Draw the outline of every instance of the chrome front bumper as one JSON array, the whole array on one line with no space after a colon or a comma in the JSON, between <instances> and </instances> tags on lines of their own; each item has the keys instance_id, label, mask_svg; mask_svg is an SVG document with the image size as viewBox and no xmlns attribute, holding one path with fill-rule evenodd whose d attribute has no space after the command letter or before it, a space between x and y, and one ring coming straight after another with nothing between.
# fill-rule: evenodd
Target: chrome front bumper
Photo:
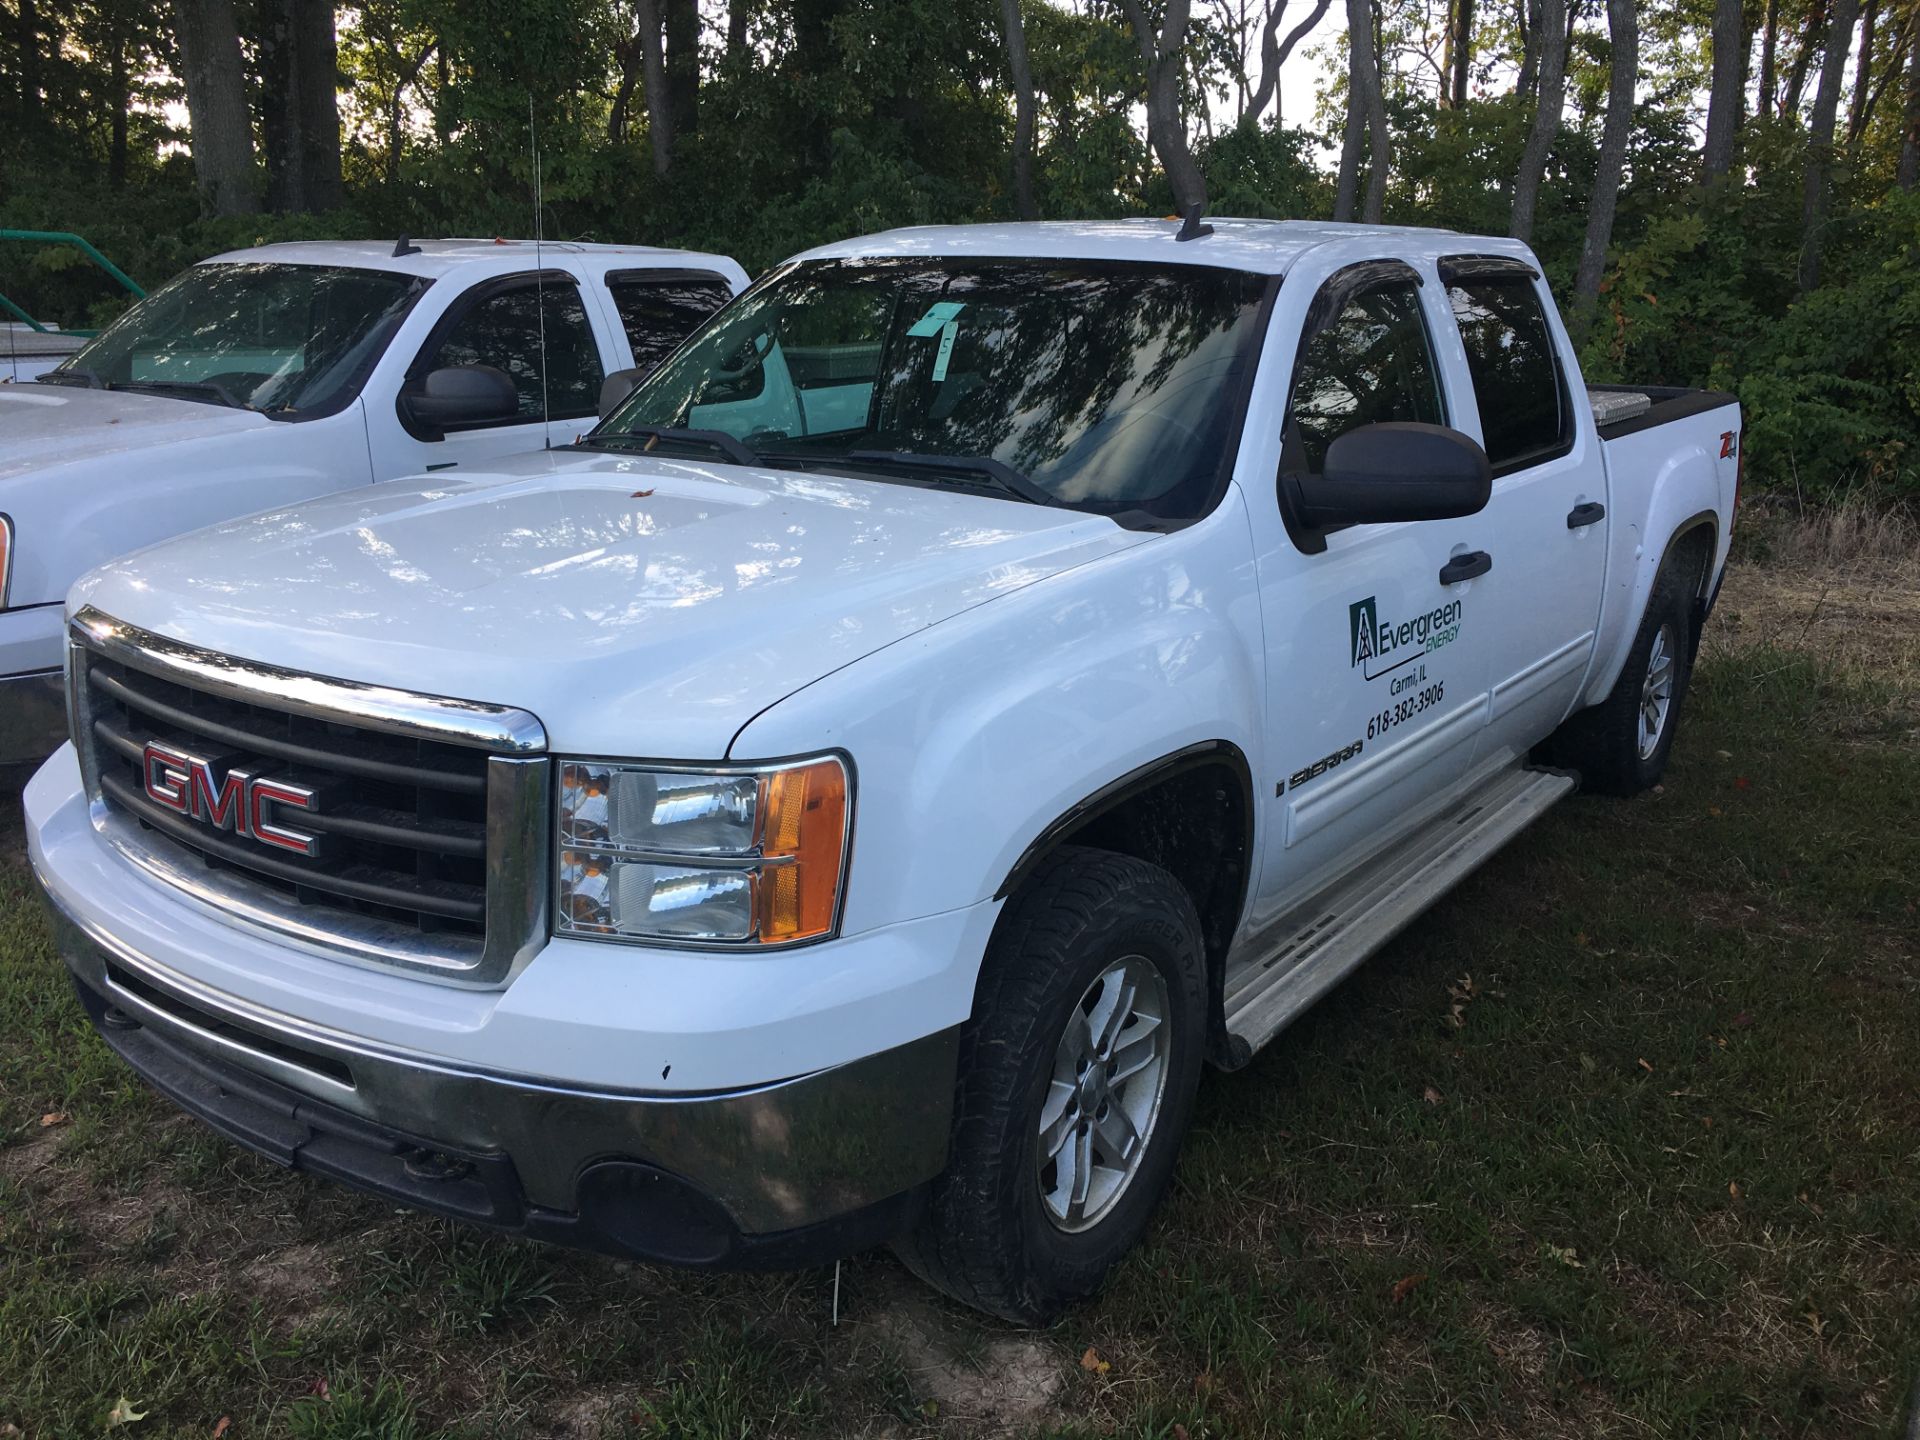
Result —
<instances>
[{"instance_id":1,"label":"chrome front bumper","mask_svg":"<svg viewBox=\"0 0 1920 1440\"><path fill-rule=\"evenodd\" d=\"M0 765L41 761L66 739L67 724L62 673L58 669L0 678Z\"/></svg>"},{"instance_id":2,"label":"chrome front bumper","mask_svg":"<svg viewBox=\"0 0 1920 1440\"><path fill-rule=\"evenodd\" d=\"M58 944L90 1016L109 1044L162 1091L227 1135L287 1165L318 1171L422 1208L587 1248L693 1264L782 1263L818 1257L817 1235L829 1251L875 1242L902 1217L918 1186L944 1168L955 1078L958 1028L831 1069L748 1090L687 1096L604 1092L428 1065L207 992L195 994L159 977L129 948L77 924L48 897Z\"/></svg>"}]
</instances>

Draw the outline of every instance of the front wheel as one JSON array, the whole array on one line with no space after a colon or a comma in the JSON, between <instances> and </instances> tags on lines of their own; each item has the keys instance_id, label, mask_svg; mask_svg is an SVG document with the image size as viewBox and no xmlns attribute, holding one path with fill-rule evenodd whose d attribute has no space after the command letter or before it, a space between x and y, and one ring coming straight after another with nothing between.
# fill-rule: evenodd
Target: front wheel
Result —
<instances>
[{"instance_id":1,"label":"front wheel","mask_svg":"<svg viewBox=\"0 0 1920 1440\"><path fill-rule=\"evenodd\" d=\"M1205 1041L1206 967L1198 917L1184 888L1157 866L1108 852L1067 846L1052 856L1009 904L983 966L974 1015L963 1033L957 1109L947 1171L936 1181L921 1223L895 1248L924 1280L963 1302L1019 1323L1042 1324L1097 1288L1113 1264L1137 1241L1166 1187L1192 1110Z\"/></svg>"}]
</instances>

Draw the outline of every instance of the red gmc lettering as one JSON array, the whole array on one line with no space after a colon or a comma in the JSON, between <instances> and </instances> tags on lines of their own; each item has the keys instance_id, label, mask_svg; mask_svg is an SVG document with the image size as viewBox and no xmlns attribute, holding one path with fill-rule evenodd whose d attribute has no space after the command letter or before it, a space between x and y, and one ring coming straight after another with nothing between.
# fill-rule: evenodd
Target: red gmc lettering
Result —
<instances>
[{"instance_id":1,"label":"red gmc lettering","mask_svg":"<svg viewBox=\"0 0 1920 1440\"><path fill-rule=\"evenodd\" d=\"M292 783L256 777L239 768L230 768L223 779L216 779L212 762L153 741L144 746L142 765L145 794L156 803L182 815L286 851L307 856L317 855L320 837L274 822L270 806L284 806L311 812L318 809L318 799L314 791Z\"/></svg>"}]
</instances>

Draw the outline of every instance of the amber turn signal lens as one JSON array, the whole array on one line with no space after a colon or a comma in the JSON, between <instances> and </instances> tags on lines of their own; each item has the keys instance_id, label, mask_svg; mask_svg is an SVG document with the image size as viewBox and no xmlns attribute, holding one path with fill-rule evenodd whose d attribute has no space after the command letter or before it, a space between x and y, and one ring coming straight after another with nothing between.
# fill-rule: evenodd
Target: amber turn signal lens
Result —
<instances>
[{"instance_id":1,"label":"amber turn signal lens","mask_svg":"<svg viewBox=\"0 0 1920 1440\"><path fill-rule=\"evenodd\" d=\"M759 892L759 939L764 942L811 938L829 933L833 926L846 837L847 779L845 768L838 760L829 759L766 774L761 847L765 860Z\"/></svg>"}]
</instances>

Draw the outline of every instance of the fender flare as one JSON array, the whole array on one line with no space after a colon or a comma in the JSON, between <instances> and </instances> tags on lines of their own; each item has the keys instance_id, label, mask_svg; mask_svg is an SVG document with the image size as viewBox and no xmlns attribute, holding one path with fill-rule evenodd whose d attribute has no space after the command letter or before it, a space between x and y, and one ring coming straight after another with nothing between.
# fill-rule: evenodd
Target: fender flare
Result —
<instances>
[{"instance_id":1,"label":"fender flare","mask_svg":"<svg viewBox=\"0 0 1920 1440\"><path fill-rule=\"evenodd\" d=\"M1224 763L1238 775L1244 802L1245 820L1243 842L1250 863L1254 852L1253 795L1251 768L1239 747L1226 739L1197 742L1140 766L1096 789L1046 825L1027 846L994 894L994 900L1005 900L1021 886L1044 857L1078 829L1171 778L1201 768ZM1240 909L1244 908L1252 863L1241 884Z\"/></svg>"}]
</instances>

